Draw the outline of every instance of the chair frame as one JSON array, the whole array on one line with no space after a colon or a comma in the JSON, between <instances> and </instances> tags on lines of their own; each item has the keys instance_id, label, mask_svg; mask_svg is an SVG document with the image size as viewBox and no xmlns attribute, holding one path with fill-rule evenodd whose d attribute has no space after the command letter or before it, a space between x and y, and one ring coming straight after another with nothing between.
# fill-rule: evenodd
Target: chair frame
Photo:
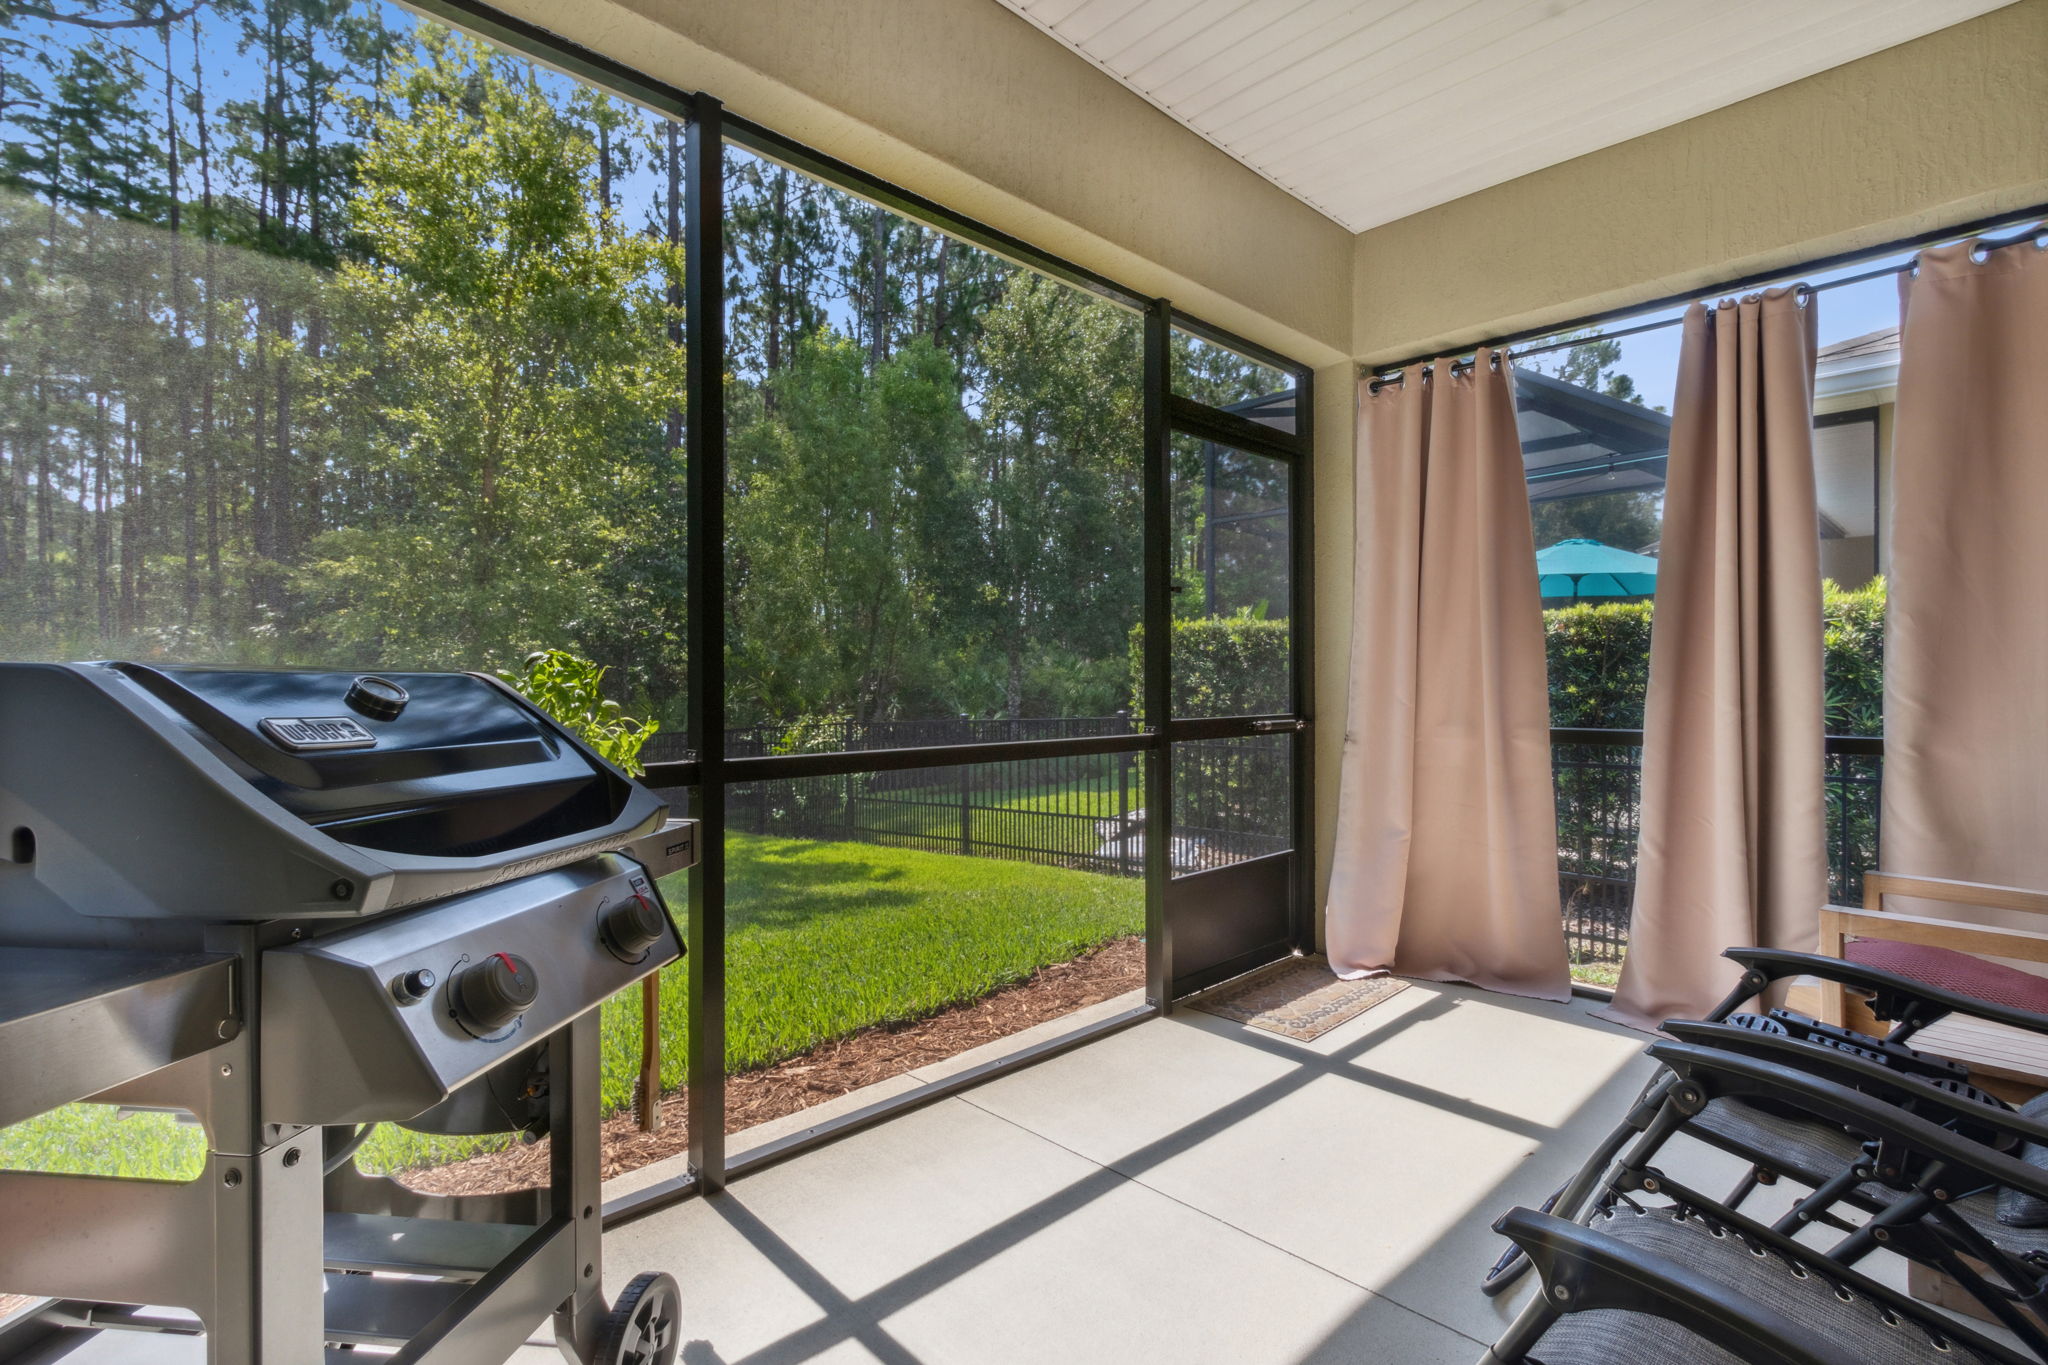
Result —
<instances>
[{"instance_id":1,"label":"chair frame","mask_svg":"<svg viewBox=\"0 0 2048 1365\"><path fill-rule=\"evenodd\" d=\"M1752 1245L1814 1272L1994 1361L2022 1362L2026 1359L1864 1275L1832 1252L1793 1240L1796 1228L1759 1223L1733 1206L1670 1179L1647 1160L1687 1119L1717 1098L1759 1099L1792 1105L1825 1121L1878 1136L1894 1160L1919 1172L1923 1184L1955 1176L2048 1191L2048 1173L1875 1096L1823 1077L1825 1049L1782 1039L1760 1039L1763 1055L1728 1051L1694 1042L1658 1042L1649 1050L1667 1069L1654 1118L1627 1155L1619 1158L1602 1184L1609 1197L1585 1208L1589 1214L1640 1193L1668 1200L1676 1210L1697 1212ZM1734 1292L1702 1278L1659 1257L1605 1238L1578 1222L1518 1208L1496 1224L1540 1270L1545 1290L1518 1314L1484 1363L1520 1361L1561 1314L1595 1307L1622 1308L1667 1318L1745 1359L1795 1361L1837 1358L1832 1345L1784 1331L1782 1319ZM1951 1255L1920 1219L1899 1219L1879 1238L1908 1253ZM1929 1088L1935 1111L1975 1120L1970 1104ZM1985 1110L2001 1124L2011 1119L2025 1136L2047 1130L2013 1115ZM2017 1332L2039 1358L2044 1344L2037 1330ZM2009 1328L2032 1326L2002 1313ZM1774 1342L1759 1354L1758 1332Z\"/></svg>"},{"instance_id":2,"label":"chair frame","mask_svg":"<svg viewBox=\"0 0 2048 1365\"><path fill-rule=\"evenodd\" d=\"M1732 1217L1758 1184L1775 1180L1782 1167L1770 1151L1752 1150L1690 1125L1703 1105L1673 1062L1722 1057L1732 1064L1755 1064L1860 1096L1865 1125L1899 1143L1896 1129L1882 1126L1887 1115L1929 1127L1922 1113L2019 1141L2048 1141L2048 1126L1966 1101L1835 1049L1724 1026L1727 1017L1780 982L1800 976L1815 976L1867 1001L1874 1014L1895 1024L1883 1037L1898 1044L1950 1014L1964 1014L2048 1036L2048 1017L1964 995L1842 959L1776 949L1736 948L1723 954L1743 968L1738 982L1701 1023L1671 1022L1682 1043L1653 1043L1648 1054L1665 1063L1615 1130L1543 1208L1575 1221L1593 1216L1619 1195L1639 1188L1642 1176L1668 1184L1648 1163L1673 1134L1683 1131L1746 1160L1753 1168L1737 1188L1718 1200L1686 1190L1691 1205ZM1908 1189L1891 1218L1913 1220L1903 1239L1893 1226L1884 1231L1891 1248L1954 1277L1989 1312L2048 1360L2048 1334L2017 1306L2040 1309L2047 1279L1993 1248L1988 1266L2007 1282L2003 1289L1979 1275L1956 1256L1958 1244L1975 1254L1984 1242L1923 1190ZM1831 1211L1839 1204L1874 1216L1885 1209L1861 1199L1856 1190L1871 1174L1853 1175L1853 1163L1801 1201L1800 1223L1821 1222L1853 1234L1857 1227ZM1948 1192L1958 1198L1993 1181L2036 1192L2045 1174L1970 1139L1950 1136L1965 1146L1942 1148L1951 1167L1959 1164L1958 1153L1980 1154L1992 1164L1970 1163L1977 1181ZM1500 1294L1529 1263L1511 1251L1487 1274L1486 1293ZM1850 1264L1872 1250L1867 1238L1834 1249ZM1801 1113L1817 1112L1810 1103L1777 1095ZM1895 1187L1908 1173L1882 1172Z\"/></svg>"},{"instance_id":3,"label":"chair frame","mask_svg":"<svg viewBox=\"0 0 2048 1365\"><path fill-rule=\"evenodd\" d=\"M1479 1365L1516 1365L1558 1319L1570 1313L1606 1309L1643 1313L1673 1322L1740 1359L1763 1365L1860 1365L1854 1351L1815 1335L1796 1322L1672 1260L1551 1215L1517 1207L1495 1222L1494 1230L1510 1238L1535 1263L1544 1289L1483 1358Z\"/></svg>"}]
</instances>

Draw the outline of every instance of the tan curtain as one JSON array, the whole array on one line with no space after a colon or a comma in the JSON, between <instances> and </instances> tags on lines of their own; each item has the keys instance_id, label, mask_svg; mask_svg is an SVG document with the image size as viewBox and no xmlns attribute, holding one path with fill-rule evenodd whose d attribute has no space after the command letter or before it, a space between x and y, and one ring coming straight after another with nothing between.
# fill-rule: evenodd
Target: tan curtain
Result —
<instances>
[{"instance_id":1,"label":"tan curtain","mask_svg":"<svg viewBox=\"0 0 2048 1365\"><path fill-rule=\"evenodd\" d=\"M1398 384L1361 389L1354 627L1348 720L1326 928L1329 961L1344 976L1385 970L1551 999L1567 998L1569 986L1560 913L1544 643L1529 509L1506 356L1482 349L1470 371L1455 373L1448 358Z\"/></svg>"},{"instance_id":2,"label":"tan curtain","mask_svg":"<svg viewBox=\"0 0 2048 1365\"><path fill-rule=\"evenodd\" d=\"M1888 872L2048 889L2048 253L2026 242L1973 259L1973 243L1922 252L1917 277L1901 278L1902 338L1895 430L1880 863ZM1956 909L1914 904L1915 911L1952 916Z\"/></svg>"},{"instance_id":3,"label":"tan curtain","mask_svg":"<svg viewBox=\"0 0 2048 1365\"><path fill-rule=\"evenodd\" d=\"M1786 289L1714 307L1695 304L1684 319L1670 442L1645 720L1639 855L1629 951L1608 1017L1651 1030L1670 1017L1698 1017L1732 988L1738 973L1719 953L1732 944L1813 950L1826 889L1823 790L1822 610L1811 418L1817 311Z\"/></svg>"}]
</instances>

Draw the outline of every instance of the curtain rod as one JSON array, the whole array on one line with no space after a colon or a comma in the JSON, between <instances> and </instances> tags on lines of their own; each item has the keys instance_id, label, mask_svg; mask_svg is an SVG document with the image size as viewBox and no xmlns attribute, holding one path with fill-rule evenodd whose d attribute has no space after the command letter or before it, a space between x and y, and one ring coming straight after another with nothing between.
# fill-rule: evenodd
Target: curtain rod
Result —
<instances>
[{"instance_id":1,"label":"curtain rod","mask_svg":"<svg viewBox=\"0 0 2048 1365\"><path fill-rule=\"evenodd\" d=\"M1760 284L1783 279L1787 272L1779 271L1767 276L1748 276L1717 287L1600 314L1535 331L1513 334L1457 350L1504 349L1523 339L1539 339L1597 324L1602 320L1691 302L1701 295L1726 296ZM1924 248L1970 237L1988 228L2048 218L2048 205L2038 205L2019 213L1969 223L1845 256L1823 258L1798 269L1811 270L1913 247ZM1586 344L1649 332L1683 323L1680 315L1588 336L1556 341L1516 352L1517 359ZM1793 286L1802 298L1832 289L1917 270L1918 258L1900 265L1885 266L1812 286L1803 282ZM1374 367L1368 391L1377 392L1383 385L1400 381L1407 370L1420 366L1425 376L1433 370L1435 357L1421 355L1394 365ZM1983 239L1981 249L1988 252L2034 240L2037 247L2048 247L2048 224L2037 222L2032 227L2004 239ZM1469 373L1475 361L1469 357L1453 362L1452 374Z\"/></svg>"}]
</instances>

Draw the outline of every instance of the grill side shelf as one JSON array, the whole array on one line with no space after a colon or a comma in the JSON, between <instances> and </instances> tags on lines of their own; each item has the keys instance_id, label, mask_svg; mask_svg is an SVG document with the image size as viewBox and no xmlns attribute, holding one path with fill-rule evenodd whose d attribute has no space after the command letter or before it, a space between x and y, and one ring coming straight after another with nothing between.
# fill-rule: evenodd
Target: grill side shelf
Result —
<instances>
[{"instance_id":1,"label":"grill side shelf","mask_svg":"<svg viewBox=\"0 0 2048 1365\"><path fill-rule=\"evenodd\" d=\"M65 948L0 948L0 1126L11 1124L136 1079L233 1038L240 1030L233 990L236 955L216 953L163 954L137 951Z\"/></svg>"}]
</instances>

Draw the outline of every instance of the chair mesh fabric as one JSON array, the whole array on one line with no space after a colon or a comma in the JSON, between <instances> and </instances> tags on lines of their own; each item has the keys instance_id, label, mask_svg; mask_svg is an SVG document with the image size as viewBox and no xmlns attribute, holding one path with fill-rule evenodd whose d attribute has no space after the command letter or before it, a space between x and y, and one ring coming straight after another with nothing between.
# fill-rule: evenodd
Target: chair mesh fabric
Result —
<instances>
[{"instance_id":1,"label":"chair mesh fabric","mask_svg":"<svg viewBox=\"0 0 2048 1365\"><path fill-rule=\"evenodd\" d=\"M1814 1186L1832 1178L1861 1156L1862 1144L1840 1128L1801 1118L1785 1117L1741 1100L1711 1100L1688 1125L1703 1136L1720 1139L1746 1154L1768 1153L1764 1165Z\"/></svg>"},{"instance_id":2,"label":"chair mesh fabric","mask_svg":"<svg viewBox=\"0 0 2048 1365\"><path fill-rule=\"evenodd\" d=\"M1691 1128L1701 1135L1722 1140L1745 1155L1751 1152L1769 1153L1772 1169L1810 1185L1817 1185L1839 1173L1862 1153L1862 1145L1843 1130L1810 1120L1784 1117L1738 1101L1714 1100L1692 1120ZM2033 1201L2042 1205L2040 1224L2014 1224L2005 1217L2006 1199L2016 1192L2006 1191L1997 1196L1979 1195L1956 1201L1951 1207L1965 1222L1994 1245L2014 1255L2048 1257L2048 1201ZM1856 1195L1870 1206L1883 1207L1897 1199L1898 1192L1875 1182L1859 1185ZM2029 1160L2048 1169L2048 1151L2029 1145ZM2039 1102L2043 1121L2048 1121L2048 1103Z\"/></svg>"},{"instance_id":3,"label":"chair mesh fabric","mask_svg":"<svg viewBox=\"0 0 2048 1365\"><path fill-rule=\"evenodd\" d=\"M1865 938L1850 941L1845 952L1846 960L1990 1002L2037 1013L2048 1014L2048 979L2009 966L1945 948Z\"/></svg>"},{"instance_id":4,"label":"chair mesh fabric","mask_svg":"<svg viewBox=\"0 0 2048 1365\"><path fill-rule=\"evenodd\" d=\"M1771 1251L1760 1255L1735 1234L1720 1231L1696 1216L1680 1222L1669 1208L1636 1213L1626 1209L1592 1226L1630 1245L1666 1257L1766 1308L1773 1309L1810 1329L1817 1338L1841 1345L1866 1365L1926 1365L1930 1360L1968 1365L1993 1365L1994 1360L1959 1343L1936 1322L1909 1318L1829 1280L1811 1263L1792 1264ZM1743 1361L1669 1320L1623 1310L1600 1309L1565 1315L1540 1338L1526 1359L1548 1365L1743 1365Z\"/></svg>"}]
</instances>

